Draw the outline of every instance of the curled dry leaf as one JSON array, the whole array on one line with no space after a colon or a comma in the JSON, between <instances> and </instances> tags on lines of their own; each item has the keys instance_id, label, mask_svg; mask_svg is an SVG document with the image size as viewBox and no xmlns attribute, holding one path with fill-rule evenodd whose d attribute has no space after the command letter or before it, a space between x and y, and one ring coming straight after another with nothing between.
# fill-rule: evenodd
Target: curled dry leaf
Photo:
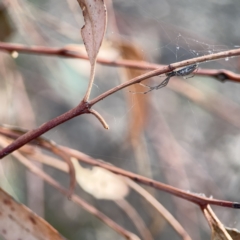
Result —
<instances>
[{"instance_id":1,"label":"curled dry leaf","mask_svg":"<svg viewBox=\"0 0 240 240\"><path fill-rule=\"evenodd\" d=\"M106 28L107 16L106 8L103 0L78 0L78 2L82 10L84 18L85 24L82 28L81 31L82 36L83 40L89 59L91 66L91 71L90 80L87 92L84 99L86 101L88 100L93 82L94 77L96 60L105 32Z\"/></svg>"},{"instance_id":2,"label":"curled dry leaf","mask_svg":"<svg viewBox=\"0 0 240 240\"><path fill-rule=\"evenodd\" d=\"M83 13L85 23L86 24L82 27L81 32L86 49L86 50L88 54L91 65L95 64L95 61L102 42L105 33L106 27L106 18L107 20L106 8L103 0L78 0L78 1Z\"/></svg>"},{"instance_id":3,"label":"curled dry leaf","mask_svg":"<svg viewBox=\"0 0 240 240\"><path fill-rule=\"evenodd\" d=\"M61 237L59 233L49 224L44 220L38 216L25 206L17 202L9 195L0 188L0 237L3 236L5 240L21 239L28 240L36 240L40 239L49 240L53 239L56 240L62 240L66 238Z\"/></svg>"},{"instance_id":4,"label":"curled dry leaf","mask_svg":"<svg viewBox=\"0 0 240 240\"><path fill-rule=\"evenodd\" d=\"M233 240L232 238L224 226L221 222L217 217L209 205L202 209L202 210L211 228L212 234L211 240Z\"/></svg>"},{"instance_id":5,"label":"curled dry leaf","mask_svg":"<svg viewBox=\"0 0 240 240\"><path fill-rule=\"evenodd\" d=\"M77 159L73 158L71 158L75 168L76 174L76 178L79 185L87 192L93 196L98 199L117 200L122 199L127 195L129 190L128 187L127 183L119 176L105 169L98 167L94 167L91 169L92 170L83 168L79 163Z\"/></svg>"}]
</instances>

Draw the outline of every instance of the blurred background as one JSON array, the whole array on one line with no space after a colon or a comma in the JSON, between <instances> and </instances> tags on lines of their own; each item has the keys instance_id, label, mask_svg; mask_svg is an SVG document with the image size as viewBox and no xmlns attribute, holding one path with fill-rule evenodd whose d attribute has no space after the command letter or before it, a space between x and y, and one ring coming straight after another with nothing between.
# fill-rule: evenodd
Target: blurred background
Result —
<instances>
[{"instance_id":1,"label":"blurred background","mask_svg":"<svg viewBox=\"0 0 240 240\"><path fill-rule=\"evenodd\" d=\"M111 128L107 132L92 115L82 115L55 128L44 135L58 144L74 148L97 159L101 159L122 168L185 190L231 201L240 201L239 175L240 139L240 85L231 81L222 83L213 78L196 76L188 79L172 78L167 87L147 94L138 93L148 89L138 85L124 89L98 103L94 107L104 118ZM240 14L240 2L233 0L190 1L160 0L118 0L112 1L106 0L108 15L108 25L100 56L109 60L128 59L163 64L168 64L186 59L240 47ZM17 53L9 53L0 51L0 113L1 123L19 126L27 129L31 129L75 107L83 97L87 87L90 70L89 61L76 59ZM0 2L0 40L6 42L53 47L62 47L69 45L77 50L83 48L80 30L83 25L83 20L79 4L74 0L17 0L5 1ZM21 202L43 217L68 239L123 239L119 235L96 218L70 201L40 179L29 172L11 156L0 161L0 186ZM144 187L176 217L193 239L210 239L210 230L199 208L191 203L148 187ZM131 191L126 199L137 211L149 230L153 239L181 239L163 218L143 197ZM107 90L144 72L139 70L108 66L98 64L91 99ZM77 186L76 191L82 197L122 226L140 236L138 231L129 217L114 202L105 200L96 200ZM239 211L225 208L213 207L220 220L227 226L240 229ZM225 69L239 73L239 58L227 58L222 60L203 63L198 68ZM37 164L66 187L68 183L68 175L53 168ZM164 80L164 75L143 82L153 87Z\"/></svg>"}]
</instances>

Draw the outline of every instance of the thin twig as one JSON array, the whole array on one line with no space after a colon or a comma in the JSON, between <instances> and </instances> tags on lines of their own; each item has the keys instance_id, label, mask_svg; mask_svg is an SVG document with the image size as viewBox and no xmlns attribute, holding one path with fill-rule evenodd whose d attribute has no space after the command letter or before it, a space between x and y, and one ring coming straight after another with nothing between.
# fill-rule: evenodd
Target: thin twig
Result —
<instances>
[{"instance_id":1,"label":"thin twig","mask_svg":"<svg viewBox=\"0 0 240 240\"><path fill-rule=\"evenodd\" d=\"M29 131L23 135L22 135L12 143L11 144L0 151L0 159L4 157L12 152L17 149L21 147L27 143L37 138L46 132L62 123L63 123L71 119L84 113L89 113L88 110L89 108L87 103L85 103L81 102L76 108L72 109L65 113L43 124L37 128Z\"/></svg>"},{"instance_id":2,"label":"thin twig","mask_svg":"<svg viewBox=\"0 0 240 240\"><path fill-rule=\"evenodd\" d=\"M188 234L178 221L176 220L168 210L164 208L160 202L159 202L150 194L144 189L129 178L124 178L124 182L125 180L132 189L133 189L146 199L149 203L153 205L156 209L169 223L177 233L181 236L183 240L191 240L190 236ZM47 165L55 168L65 172L68 172L68 168L67 164L55 158L45 155L40 152L34 151L36 152L30 152L24 148L23 150L21 147L20 151L27 155L32 159L36 161L38 161Z\"/></svg>"},{"instance_id":3,"label":"thin twig","mask_svg":"<svg viewBox=\"0 0 240 240\"><path fill-rule=\"evenodd\" d=\"M239 56L240 54L240 49L234 49L236 50L232 50L221 52L214 54L203 56L190 59L175 63L171 64L167 66L161 67L155 70L146 73L134 78L115 87L109 90L95 98L89 102L89 105L92 106L98 102L118 91L129 86L140 82L146 79L166 73L171 72L177 68L184 67L192 64L197 63L216 60L216 59L220 59L228 57Z\"/></svg>"},{"instance_id":4,"label":"thin twig","mask_svg":"<svg viewBox=\"0 0 240 240\"><path fill-rule=\"evenodd\" d=\"M87 90L83 99L83 102L87 102L89 99L91 92L94 80L96 67L96 58L95 61L93 65L91 65L90 77L88 86Z\"/></svg>"},{"instance_id":5,"label":"thin twig","mask_svg":"<svg viewBox=\"0 0 240 240\"><path fill-rule=\"evenodd\" d=\"M78 151L62 146L58 146L67 154L81 161L91 165L101 167L106 169L112 172L129 178L136 182L137 182L153 187L162 191L167 192L173 195L184 199L194 203L200 206L204 206L210 204L224 207L235 208L237 209L240 208L240 203L236 202L226 201L215 199L204 197L200 195L188 192L171 186L142 176L122 169L106 163L102 161L98 161L85 154ZM0 127L0 133L3 135L14 139L21 134L5 127ZM48 143L54 143L40 137L41 141L32 142L41 147L42 141L48 141ZM21 132L25 132L22 129ZM55 147L57 145L54 142Z\"/></svg>"},{"instance_id":6,"label":"thin twig","mask_svg":"<svg viewBox=\"0 0 240 240\"><path fill-rule=\"evenodd\" d=\"M108 124L106 122L103 118L96 110L90 109L89 108L89 112L95 116L100 122L103 126L104 128L108 130L109 128Z\"/></svg>"},{"instance_id":7,"label":"thin twig","mask_svg":"<svg viewBox=\"0 0 240 240\"><path fill-rule=\"evenodd\" d=\"M149 193L143 188L130 179L129 178L125 178L125 179L131 188L132 188L137 192L151 204L164 218L173 228L182 238L184 240L191 240L191 238L187 232L181 225L167 209L159 202Z\"/></svg>"},{"instance_id":8,"label":"thin twig","mask_svg":"<svg viewBox=\"0 0 240 240\"><path fill-rule=\"evenodd\" d=\"M123 228L105 215L97 209L88 203L86 202L78 196L74 194L71 196L71 200L79 205L84 208L84 209L98 218L118 233L124 237L129 240L139 240L139 238L134 234L130 232ZM11 154L15 157L32 172L40 177L45 181L51 185L63 194L67 196L69 192L50 176L47 174L41 169L40 169L33 164L25 157L18 151L15 152ZM0 145L5 146L8 144L6 140L2 137L0 137Z\"/></svg>"},{"instance_id":9,"label":"thin twig","mask_svg":"<svg viewBox=\"0 0 240 240\"><path fill-rule=\"evenodd\" d=\"M70 198L74 191L75 186L76 184L75 169L71 160L70 156L67 154L62 150L52 141L42 138L38 138L34 140L36 145L38 145L45 149L54 153L63 159L67 164L69 168L70 182L68 196ZM15 135L14 137L15 139L19 137L19 135L23 134L23 131L20 129L16 129ZM1 127L2 131L7 133L7 127ZM14 136L8 136L11 138ZM29 149L27 149L27 152L29 152ZM30 150L30 154L32 154L31 152Z\"/></svg>"},{"instance_id":10,"label":"thin twig","mask_svg":"<svg viewBox=\"0 0 240 240\"><path fill-rule=\"evenodd\" d=\"M188 192L171 186L151 179L122 169L109 164L102 161L98 161L91 157L81 152L65 147L62 146L62 150L63 149L73 157L77 158L78 160L94 166L96 166L104 168L116 174L118 174L129 178L136 182L146 185L147 185L162 191L167 192L173 195L184 199L194 203L200 206L204 206L208 204L210 204L224 207L235 208L240 208L240 203L236 202L225 201L211 198L204 197L200 195Z\"/></svg>"},{"instance_id":11,"label":"thin twig","mask_svg":"<svg viewBox=\"0 0 240 240\"><path fill-rule=\"evenodd\" d=\"M151 234L144 223L140 216L136 213L133 208L126 200L122 200L118 201L115 200L115 203L121 208L122 208L129 217L133 222L143 237L143 238L147 240L151 240L152 238ZM34 160L55 168L64 172L69 172L69 169L66 163L59 160L55 158L47 156L48 155L43 154L39 151L35 151L35 153L29 154L22 148L18 150L21 151L25 155L32 160Z\"/></svg>"},{"instance_id":12,"label":"thin twig","mask_svg":"<svg viewBox=\"0 0 240 240\"><path fill-rule=\"evenodd\" d=\"M89 60L88 59L87 55L78 51L71 46L67 46L60 48L49 47L39 46L25 46L27 45L8 43L0 42L0 51L6 51L11 52L15 51L23 53L33 54L37 54L55 56L70 58L76 58L85 60ZM98 57L97 62L104 65L132 68L144 70L154 70L162 67L165 65L155 64L143 61L125 60L109 60L104 58ZM236 82L240 82L240 74L237 74L228 70L222 69L198 69L198 71L194 74L198 75L209 76L213 77L222 82L229 80Z\"/></svg>"},{"instance_id":13,"label":"thin twig","mask_svg":"<svg viewBox=\"0 0 240 240\"><path fill-rule=\"evenodd\" d=\"M240 55L240 49L234 49L236 50L231 50L209 55L199 57L179 62L163 67L157 69L141 75L128 81L117 86L109 90L95 98L89 102L81 101L78 106L59 116L55 118L35 129L30 131L23 135L8 146L0 151L0 159L17 149L21 147L25 144L40 136L49 130L71 119L84 113L89 113L89 110L93 105L107 97L122 89L134 84L139 83L144 80L148 78L172 71L177 68L182 67L196 63L204 62L222 58L236 56Z\"/></svg>"},{"instance_id":14,"label":"thin twig","mask_svg":"<svg viewBox=\"0 0 240 240\"><path fill-rule=\"evenodd\" d=\"M124 199L120 200L115 200L115 202L128 216L134 224L138 230L141 235L143 240L153 240L152 234L151 233L148 228L147 228L145 223L134 207L127 201Z\"/></svg>"}]
</instances>

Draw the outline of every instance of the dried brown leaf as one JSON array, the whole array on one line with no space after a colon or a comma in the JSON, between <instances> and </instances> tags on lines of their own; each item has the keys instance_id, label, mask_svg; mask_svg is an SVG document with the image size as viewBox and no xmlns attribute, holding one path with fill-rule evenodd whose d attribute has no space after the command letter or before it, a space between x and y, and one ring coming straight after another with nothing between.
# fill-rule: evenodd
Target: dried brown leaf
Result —
<instances>
[{"instance_id":1,"label":"dried brown leaf","mask_svg":"<svg viewBox=\"0 0 240 240\"><path fill-rule=\"evenodd\" d=\"M105 4L103 0L78 0L78 2L82 10L83 15L85 23L86 24L82 27L81 32L83 40L89 59L91 66L91 73L90 80L87 92L84 99L86 101L88 100L93 82L97 55L99 51L105 32L106 28L107 16L106 8Z\"/></svg>"},{"instance_id":2,"label":"dried brown leaf","mask_svg":"<svg viewBox=\"0 0 240 240\"><path fill-rule=\"evenodd\" d=\"M78 0L80 6L82 10L85 22L85 24L82 28L81 31L83 39L89 58L91 65L94 65L99 50L105 33L106 27L106 18L107 20L106 8L103 0Z\"/></svg>"},{"instance_id":3,"label":"dried brown leaf","mask_svg":"<svg viewBox=\"0 0 240 240\"><path fill-rule=\"evenodd\" d=\"M5 240L19 239L30 240L30 239L49 240L53 239L56 240L62 240L66 238L61 237L59 233L49 224L43 219L38 216L25 206L15 201L13 198L0 188L0 231Z\"/></svg>"},{"instance_id":4,"label":"dried brown leaf","mask_svg":"<svg viewBox=\"0 0 240 240\"><path fill-rule=\"evenodd\" d=\"M230 228L226 228L227 231L232 238L234 240L240 240L240 231L237 229Z\"/></svg>"},{"instance_id":5,"label":"dried brown leaf","mask_svg":"<svg viewBox=\"0 0 240 240\"><path fill-rule=\"evenodd\" d=\"M204 208L203 207L203 212L211 228L212 234L211 239L214 240L233 240L228 232L224 226L221 222L217 217L209 205Z\"/></svg>"}]
</instances>

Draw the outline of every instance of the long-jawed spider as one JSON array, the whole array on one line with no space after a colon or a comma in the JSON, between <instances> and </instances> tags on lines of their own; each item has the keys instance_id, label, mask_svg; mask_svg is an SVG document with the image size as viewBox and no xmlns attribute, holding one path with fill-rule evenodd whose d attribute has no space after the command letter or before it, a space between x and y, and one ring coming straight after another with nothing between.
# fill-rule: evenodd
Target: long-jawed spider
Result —
<instances>
[{"instance_id":1,"label":"long-jawed spider","mask_svg":"<svg viewBox=\"0 0 240 240\"><path fill-rule=\"evenodd\" d=\"M198 67L198 65L199 64L195 63L191 65L189 65L183 68L176 71L173 71L166 74L167 77L158 85L156 86L151 86L140 83L140 85L144 86L145 87L149 88L149 90L145 92L137 92L140 93L147 94L149 92L153 90L157 90L166 86L167 86L168 83L171 77L178 76L184 77L189 75L195 71ZM193 77L194 75L190 76L185 79Z\"/></svg>"}]
</instances>

